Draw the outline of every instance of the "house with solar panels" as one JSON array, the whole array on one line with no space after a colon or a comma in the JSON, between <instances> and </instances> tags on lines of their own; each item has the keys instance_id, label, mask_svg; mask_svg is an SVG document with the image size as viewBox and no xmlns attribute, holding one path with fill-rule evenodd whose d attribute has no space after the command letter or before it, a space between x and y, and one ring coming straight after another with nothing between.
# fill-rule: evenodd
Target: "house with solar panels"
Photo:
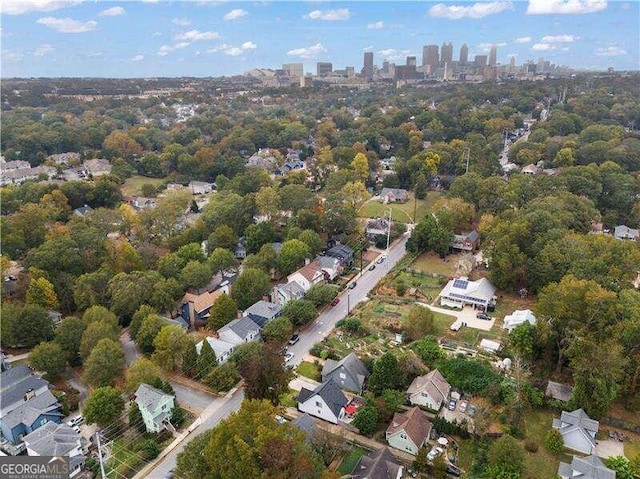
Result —
<instances>
[{"instance_id":1,"label":"house with solar panels","mask_svg":"<svg viewBox=\"0 0 640 479\"><path fill-rule=\"evenodd\" d=\"M440 293L440 305L463 309L464 306L472 306L477 309L485 311L492 310L495 306L495 297L496 287L492 285L490 281L484 278L474 281L469 280L468 277L461 277L450 280Z\"/></svg>"}]
</instances>

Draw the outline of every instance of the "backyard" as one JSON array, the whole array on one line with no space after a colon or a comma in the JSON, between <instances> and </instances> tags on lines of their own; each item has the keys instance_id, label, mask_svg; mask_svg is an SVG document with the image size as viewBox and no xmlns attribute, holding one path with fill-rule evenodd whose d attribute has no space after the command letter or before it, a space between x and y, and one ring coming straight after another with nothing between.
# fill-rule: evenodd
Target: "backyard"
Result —
<instances>
[{"instance_id":1,"label":"backyard","mask_svg":"<svg viewBox=\"0 0 640 479\"><path fill-rule=\"evenodd\" d=\"M358 447L354 447L346 452L341 463L337 470L340 473L344 475L351 473L359 460L367 451Z\"/></svg>"},{"instance_id":2,"label":"backyard","mask_svg":"<svg viewBox=\"0 0 640 479\"><path fill-rule=\"evenodd\" d=\"M297 367L296 371L299 375L304 376L311 379L315 381L321 381L321 373L319 368L316 364L306 361L302 361L298 367Z\"/></svg>"},{"instance_id":3,"label":"backyard","mask_svg":"<svg viewBox=\"0 0 640 479\"><path fill-rule=\"evenodd\" d=\"M412 192L408 192L409 200L405 203L393 203L385 204L376 200L371 200L366 203L359 212L359 217L372 218L388 216L390 208L392 212L392 219L397 222L410 223L414 223L414 208L418 221L426 215L434 203L442 195L438 192L429 191L425 199L420 199L416 200Z\"/></svg>"},{"instance_id":4,"label":"backyard","mask_svg":"<svg viewBox=\"0 0 640 479\"><path fill-rule=\"evenodd\" d=\"M156 187L163 183L166 180L158 178L153 178L136 175L126 179L125 183L121 187L121 191L124 196L138 196L142 195L142 186L145 184L150 184Z\"/></svg>"}]
</instances>

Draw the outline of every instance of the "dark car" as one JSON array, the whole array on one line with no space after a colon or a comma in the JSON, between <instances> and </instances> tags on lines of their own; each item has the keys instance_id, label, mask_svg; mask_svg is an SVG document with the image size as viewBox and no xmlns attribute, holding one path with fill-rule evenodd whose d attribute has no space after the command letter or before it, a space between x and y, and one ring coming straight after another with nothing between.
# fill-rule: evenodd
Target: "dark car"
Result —
<instances>
[{"instance_id":1,"label":"dark car","mask_svg":"<svg viewBox=\"0 0 640 479\"><path fill-rule=\"evenodd\" d=\"M373 271L376 267L375 264L371 264L368 268L369 271Z\"/></svg>"},{"instance_id":2,"label":"dark car","mask_svg":"<svg viewBox=\"0 0 640 479\"><path fill-rule=\"evenodd\" d=\"M349 290L350 289L354 289L356 287L357 283L358 282L354 281L348 285Z\"/></svg>"},{"instance_id":3,"label":"dark car","mask_svg":"<svg viewBox=\"0 0 640 479\"><path fill-rule=\"evenodd\" d=\"M487 320L491 320L491 317L487 314L484 312L478 312L476 316L479 319Z\"/></svg>"},{"instance_id":4,"label":"dark car","mask_svg":"<svg viewBox=\"0 0 640 479\"><path fill-rule=\"evenodd\" d=\"M331 303L331 306L337 306L335 305L339 304L340 300L339 298L335 298Z\"/></svg>"},{"instance_id":5,"label":"dark car","mask_svg":"<svg viewBox=\"0 0 640 479\"><path fill-rule=\"evenodd\" d=\"M296 344L299 340L299 335L297 334L293 334L288 342L288 344L292 345Z\"/></svg>"},{"instance_id":6,"label":"dark car","mask_svg":"<svg viewBox=\"0 0 640 479\"><path fill-rule=\"evenodd\" d=\"M461 470L457 467L451 464L448 464L446 468L446 471L447 473L452 475L458 477L461 475Z\"/></svg>"}]
</instances>

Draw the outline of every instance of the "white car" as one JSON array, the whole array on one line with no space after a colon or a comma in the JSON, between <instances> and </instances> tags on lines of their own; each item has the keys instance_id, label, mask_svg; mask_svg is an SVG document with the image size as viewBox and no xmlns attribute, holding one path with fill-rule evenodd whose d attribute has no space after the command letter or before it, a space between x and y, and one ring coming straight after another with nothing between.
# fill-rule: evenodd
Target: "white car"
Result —
<instances>
[{"instance_id":1,"label":"white car","mask_svg":"<svg viewBox=\"0 0 640 479\"><path fill-rule=\"evenodd\" d=\"M432 461L437 457L444 452L442 448L438 447L433 447L429 453L428 452L427 459L430 461Z\"/></svg>"},{"instance_id":2,"label":"white car","mask_svg":"<svg viewBox=\"0 0 640 479\"><path fill-rule=\"evenodd\" d=\"M463 325L463 321L459 319L458 319L450 326L450 330L452 331L456 331L460 330Z\"/></svg>"},{"instance_id":3,"label":"white car","mask_svg":"<svg viewBox=\"0 0 640 479\"><path fill-rule=\"evenodd\" d=\"M84 422L84 417L80 415L80 416L75 417L70 419L66 424L70 427L72 428Z\"/></svg>"},{"instance_id":4,"label":"white car","mask_svg":"<svg viewBox=\"0 0 640 479\"><path fill-rule=\"evenodd\" d=\"M284 355L284 359L286 363L287 362L291 360L294 356L294 353L290 352L288 352Z\"/></svg>"}]
</instances>

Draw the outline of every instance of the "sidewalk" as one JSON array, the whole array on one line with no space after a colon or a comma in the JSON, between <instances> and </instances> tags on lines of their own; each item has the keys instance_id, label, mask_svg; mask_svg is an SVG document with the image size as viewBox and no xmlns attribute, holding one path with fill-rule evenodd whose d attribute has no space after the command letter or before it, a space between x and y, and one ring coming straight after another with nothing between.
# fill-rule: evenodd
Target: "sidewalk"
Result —
<instances>
[{"instance_id":1,"label":"sidewalk","mask_svg":"<svg viewBox=\"0 0 640 479\"><path fill-rule=\"evenodd\" d=\"M300 391L303 387L310 390L313 390L321 384L321 383L315 381L310 379L303 376L298 376L292 380L289 384L290 389L292 389L296 391Z\"/></svg>"}]
</instances>

